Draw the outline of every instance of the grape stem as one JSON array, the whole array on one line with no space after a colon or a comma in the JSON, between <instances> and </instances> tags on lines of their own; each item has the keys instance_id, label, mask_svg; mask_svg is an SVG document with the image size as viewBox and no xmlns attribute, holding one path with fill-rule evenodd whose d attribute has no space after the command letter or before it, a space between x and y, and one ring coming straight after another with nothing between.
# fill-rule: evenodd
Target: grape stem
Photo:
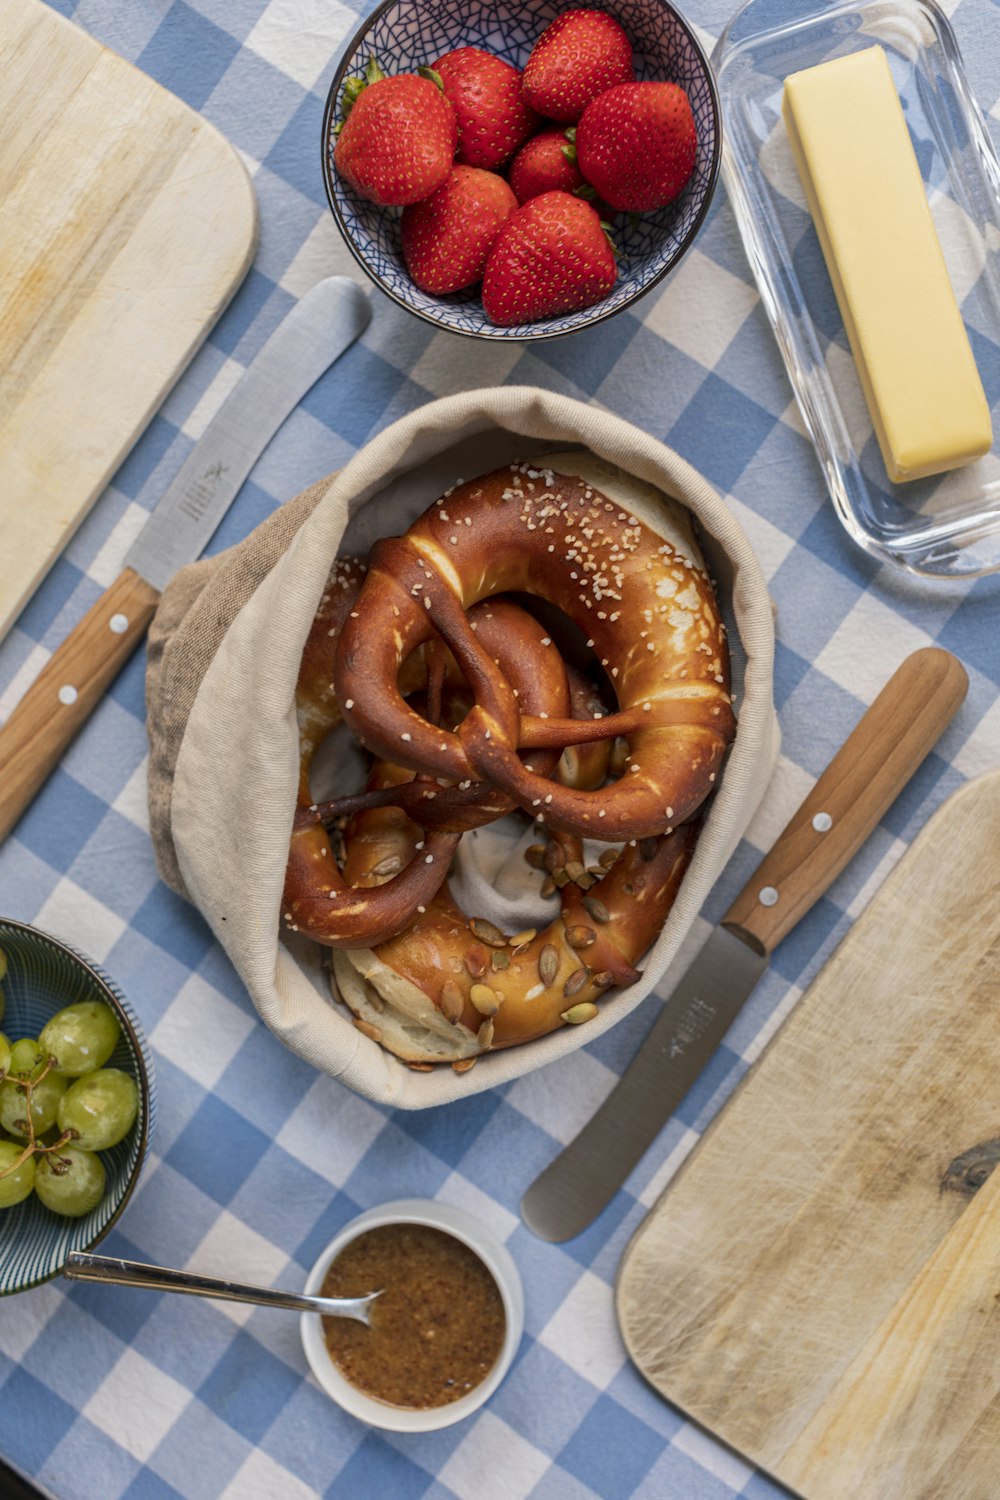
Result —
<instances>
[{"instance_id":1,"label":"grape stem","mask_svg":"<svg viewBox=\"0 0 1000 1500\"><path fill-rule=\"evenodd\" d=\"M32 1091L57 1065L57 1059L50 1054L37 1077L33 1079L29 1074L9 1075L6 1071L0 1070L0 1084L8 1080L25 1093L26 1117L24 1121L18 1120L14 1122L15 1128L24 1124L27 1143L20 1156L7 1168L0 1171L0 1180L14 1174L33 1155L49 1155L62 1149L71 1141L79 1137L79 1132L69 1128L51 1145L46 1146L36 1139L31 1107ZM69 1160L56 1158L60 1161L60 1167L52 1166L54 1175L63 1175L70 1164Z\"/></svg>"}]
</instances>

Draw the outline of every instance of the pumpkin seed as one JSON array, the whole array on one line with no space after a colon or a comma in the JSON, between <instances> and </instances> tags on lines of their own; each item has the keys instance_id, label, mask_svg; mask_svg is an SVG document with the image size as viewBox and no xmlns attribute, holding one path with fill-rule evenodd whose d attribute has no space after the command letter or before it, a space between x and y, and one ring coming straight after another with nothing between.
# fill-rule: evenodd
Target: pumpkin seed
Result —
<instances>
[{"instance_id":1,"label":"pumpkin seed","mask_svg":"<svg viewBox=\"0 0 1000 1500\"><path fill-rule=\"evenodd\" d=\"M520 944L511 950L511 958L517 958L528 952L531 946L531 941Z\"/></svg>"},{"instance_id":2,"label":"pumpkin seed","mask_svg":"<svg viewBox=\"0 0 1000 1500\"><path fill-rule=\"evenodd\" d=\"M620 855L620 851L614 848L610 848L603 851L599 857L598 863L605 870L610 869L617 861Z\"/></svg>"},{"instance_id":3,"label":"pumpkin seed","mask_svg":"<svg viewBox=\"0 0 1000 1500\"><path fill-rule=\"evenodd\" d=\"M539 977L543 985L547 987L551 985L555 979L559 966L559 958L556 948L551 944L547 944L542 948L538 961L538 969Z\"/></svg>"},{"instance_id":4,"label":"pumpkin seed","mask_svg":"<svg viewBox=\"0 0 1000 1500\"><path fill-rule=\"evenodd\" d=\"M427 1072L433 1071L435 1065L429 1062L413 1060L408 1060L407 1065L412 1071Z\"/></svg>"},{"instance_id":5,"label":"pumpkin seed","mask_svg":"<svg viewBox=\"0 0 1000 1500\"><path fill-rule=\"evenodd\" d=\"M469 921L469 927L477 939L491 947L505 947L507 943L507 936L497 927L486 919L474 918Z\"/></svg>"},{"instance_id":6,"label":"pumpkin seed","mask_svg":"<svg viewBox=\"0 0 1000 1500\"><path fill-rule=\"evenodd\" d=\"M589 969L585 967L580 967L569 976L565 983L563 991L564 996L568 998L578 993L587 981L590 973Z\"/></svg>"},{"instance_id":7,"label":"pumpkin seed","mask_svg":"<svg viewBox=\"0 0 1000 1500\"><path fill-rule=\"evenodd\" d=\"M589 895L582 898L582 904L594 921L602 924L610 921L610 915L606 906L597 898Z\"/></svg>"},{"instance_id":8,"label":"pumpkin seed","mask_svg":"<svg viewBox=\"0 0 1000 1500\"><path fill-rule=\"evenodd\" d=\"M461 989L455 981L447 979L442 986L439 998L439 1007L442 1015L453 1024L457 1024L464 1008L464 997Z\"/></svg>"},{"instance_id":9,"label":"pumpkin seed","mask_svg":"<svg viewBox=\"0 0 1000 1500\"><path fill-rule=\"evenodd\" d=\"M385 878L395 875L402 869L402 858L398 855L388 855L376 864L370 872L372 877Z\"/></svg>"},{"instance_id":10,"label":"pumpkin seed","mask_svg":"<svg viewBox=\"0 0 1000 1500\"><path fill-rule=\"evenodd\" d=\"M489 953L480 945L476 944L469 947L466 951L464 958L464 964L469 974L476 979L482 978L485 974L489 965Z\"/></svg>"},{"instance_id":11,"label":"pumpkin seed","mask_svg":"<svg viewBox=\"0 0 1000 1500\"><path fill-rule=\"evenodd\" d=\"M602 990L611 987L614 983L614 977L610 971L601 971L592 975L592 981L595 986Z\"/></svg>"},{"instance_id":12,"label":"pumpkin seed","mask_svg":"<svg viewBox=\"0 0 1000 1500\"><path fill-rule=\"evenodd\" d=\"M560 869L553 872L551 877L557 887L562 888L570 882L570 878L565 869Z\"/></svg>"},{"instance_id":13,"label":"pumpkin seed","mask_svg":"<svg viewBox=\"0 0 1000 1500\"><path fill-rule=\"evenodd\" d=\"M510 953L505 949L493 949L491 956L491 966L493 971L502 971L507 969L510 964Z\"/></svg>"},{"instance_id":14,"label":"pumpkin seed","mask_svg":"<svg viewBox=\"0 0 1000 1500\"><path fill-rule=\"evenodd\" d=\"M528 928L514 935L508 940L511 947L518 948L525 946L531 942L537 934L537 929L533 928Z\"/></svg>"},{"instance_id":15,"label":"pumpkin seed","mask_svg":"<svg viewBox=\"0 0 1000 1500\"><path fill-rule=\"evenodd\" d=\"M365 1036L376 1042L381 1042L383 1034L379 1028L359 1017L354 1017L354 1026Z\"/></svg>"},{"instance_id":16,"label":"pumpkin seed","mask_svg":"<svg viewBox=\"0 0 1000 1500\"><path fill-rule=\"evenodd\" d=\"M585 891L590 889L596 882L595 876L586 870L585 870L575 877L575 882L578 888Z\"/></svg>"},{"instance_id":17,"label":"pumpkin seed","mask_svg":"<svg viewBox=\"0 0 1000 1500\"><path fill-rule=\"evenodd\" d=\"M576 881L580 875L585 874L585 868L581 861L576 860L572 860L566 863L565 869L567 874L571 880Z\"/></svg>"},{"instance_id":18,"label":"pumpkin seed","mask_svg":"<svg viewBox=\"0 0 1000 1500\"><path fill-rule=\"evenodd\" d=\"M481 1051L486 1051L491 1047L494 1036L494 1024L491 1018L483 1021L478 1030L477 1035L477 1039Z\"/></svg>"},{"instance_id":19,"label":"pumpkin seed","mask_svg":"<svg viewBox=\"0 0 1000 1500\"><path fill-rule=\"evenodd\" d=\"M555 893L556 887L555 881L551 875L547 875L540 889L540 894L542 898L546 898L550 897Z\"/></svg>"},{"instance_id":20,"label":"pumpkin seed","mask_svg":"<svg viewBox=\"0 0 1000 1500\"><path fill-rule=\"evenodd\" d=\"M474 1054L473 1056L464 1058L457 1060L452 1063L452 1069L457 1073L464 1073L473 1067L478 1058Z\"/></svg>"},{"instance_id":21,"label":"pumpkin seed","mask_svg":"<svg viewBox=\"0 0 1000 1500\"><path fill-rule=\"evenodd\" d=\"M591 1020L598 1015L598 1008L593 1002L581 1002L561 1014L561 1019L566 1023L572 1025L579 1025Z\"/></svg>"},{"instance_id":22,"label":"pumpkin seed","mask_svg":"<svg viewBox=\"0 0 1000 1500\"><path fill-rule=\"evenodd\" d=\"M472 985L470 991L470 998L474 1007L480 1015L489 1017L495 1015L499 1007L500 998L492 988L484 984L477 983Z\"/></svg>"},{"instance_id":23,"label":"pumpkin seed","mask_svg":"<svg viewBox=\"0 0 1000 1500\"><path fill-rule=\"evenodd\" d=\"M588 947L596 941L596 931L586 925L571 925L566 930L566 941L573 949L582 949Z\"/></svg>"},{"instance_id":24,"label":"pumpkin seed","mask_svg":"<svg viewBox=\"0 0 1000 1500\"><path fill-rule=\"evenodd\" d=\"M540 869L544 868L544 861L547 847L543 844L535 844L527 848L524 853L524 858L530 866L536 869Z\"/></svg>"}]
</instances>

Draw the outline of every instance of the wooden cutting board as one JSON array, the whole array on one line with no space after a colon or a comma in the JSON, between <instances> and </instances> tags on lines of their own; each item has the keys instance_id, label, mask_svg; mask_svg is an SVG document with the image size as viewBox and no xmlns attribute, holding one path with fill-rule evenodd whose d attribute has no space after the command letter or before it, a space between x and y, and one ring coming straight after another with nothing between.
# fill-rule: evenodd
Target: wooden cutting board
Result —
<instances>
[{"instance_id":1,"label":"wooden cutting board","mask_svg":"<svg viewBox=\"0 0 1000 1500\"><path fill-rule=\"evenodd\" d=\"M226 304L250 264L256 240L256 201L249 177L234 149L190 108L39 0L2 0L0 7L0 95L4 107L0 139L0 525L4 562L0 572L0 638L82 519Z\"/></svg>"},{"instance_id":2,"label":"wooden cutting board","mask_svg":"<svg viewBox=\"0 0 1000 1500\"><path fill-rule=\"evenodd\" d=\"M899 862L635 1235L622 1260L617 1295L619 1320L631 1357L668 1400L807 1500L996 1500L1000 1492L1000 1171L988 1175L1000 1152L1000 771L965 785L942 806Z\"/></svg>"}]
</instances>

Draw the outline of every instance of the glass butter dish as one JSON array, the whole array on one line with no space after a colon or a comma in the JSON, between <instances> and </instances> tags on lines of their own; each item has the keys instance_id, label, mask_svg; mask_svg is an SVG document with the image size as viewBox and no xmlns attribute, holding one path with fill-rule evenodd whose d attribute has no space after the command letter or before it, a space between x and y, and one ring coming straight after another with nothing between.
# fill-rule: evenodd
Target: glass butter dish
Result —
<instances>
[{"instance_id":1,"label":"glass butter dish","mask_svg":"<svg viewBox=\"0 0 1000 1500\"><path fill-rule=\"evenodd\" d=\"M836 509L849 535L871 555L923 578L968 579L1000 570L1000 164L968 84L953 30L934 0L858 0L820 5L811 0L750 0L727 25L713 55L725 126L722 171L752 269ZM932 478L893 483L887 475L781 115L783 83L789 74L876 44L885 49L915 149L941 245L991 409L994 449L975 463Z\"/></svg>"}]
</instances>

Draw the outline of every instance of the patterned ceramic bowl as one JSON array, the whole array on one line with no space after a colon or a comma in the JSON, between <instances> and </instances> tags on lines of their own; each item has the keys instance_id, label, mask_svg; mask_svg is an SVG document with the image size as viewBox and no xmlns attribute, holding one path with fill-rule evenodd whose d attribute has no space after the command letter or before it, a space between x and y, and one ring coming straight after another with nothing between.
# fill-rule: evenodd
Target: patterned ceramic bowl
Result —
<instances>
[{"instance_id":1,"label":"patterned ceramic bowl","mask_svg":"<svg viewBox=\"0 0 1000 1500\"><path fill-rule=\"evenodd\" d=\"M340 119L344 79L362 72L370 56L376 57L387 74L414 70L461 46L479 46L522 68L540 32L568 5L547 0L384 0L352 38L332 82L325 111L322 136L323 176L334 218L354 256L373 281L393 300L434 325L461 334L499 340L549 339L601 321L633 303L660 282L694 240L708 209L717 181L721 148L721 118L714 79L708 62L686 21L666 0L602 0L599 8L615 15L632 41L637 78L678 82L690 96L698 134L698 151L693 176L675 203L630 225L626 215L617 216L615 238L621 252L618 281L607 298L582 311L535 323L499 328L488 322L478 287L443 298L424 293L409 279L400 251L399 209L386 209L359 199L339 178L333 166L334 126Z\"/></svg>"},{"instance_id":2,"label":"patterned ceramic bowl","mask_svg":"<svg viewBox=\"0 0 1000 1500\"><path fill-rule=\"evenodd\" d=\"M100 1153L107 1173L107 1188L101 1203L90 1214L77 1218L63 1218L46 1209L34 1194L13 1207L0 1209L0 1296L21 1291L50 1279L61 1271L70 1252L88 1250L100 1241L122 1213L139 1177L155 1121L155 1088L151 1054L133 1010L116 986L98 967L58 939L19 922L0 918L0 948L8 962L2 986L6 1002L0 1030L12 1041L24 1036L36 1037L49 1018L63 1006L85 1000L103 1000L116 1014L123 1030L108 1065L130 1073L139 1085L139 1108L136 1122L122 1142Z\"/></svg>"}]
</instances>

